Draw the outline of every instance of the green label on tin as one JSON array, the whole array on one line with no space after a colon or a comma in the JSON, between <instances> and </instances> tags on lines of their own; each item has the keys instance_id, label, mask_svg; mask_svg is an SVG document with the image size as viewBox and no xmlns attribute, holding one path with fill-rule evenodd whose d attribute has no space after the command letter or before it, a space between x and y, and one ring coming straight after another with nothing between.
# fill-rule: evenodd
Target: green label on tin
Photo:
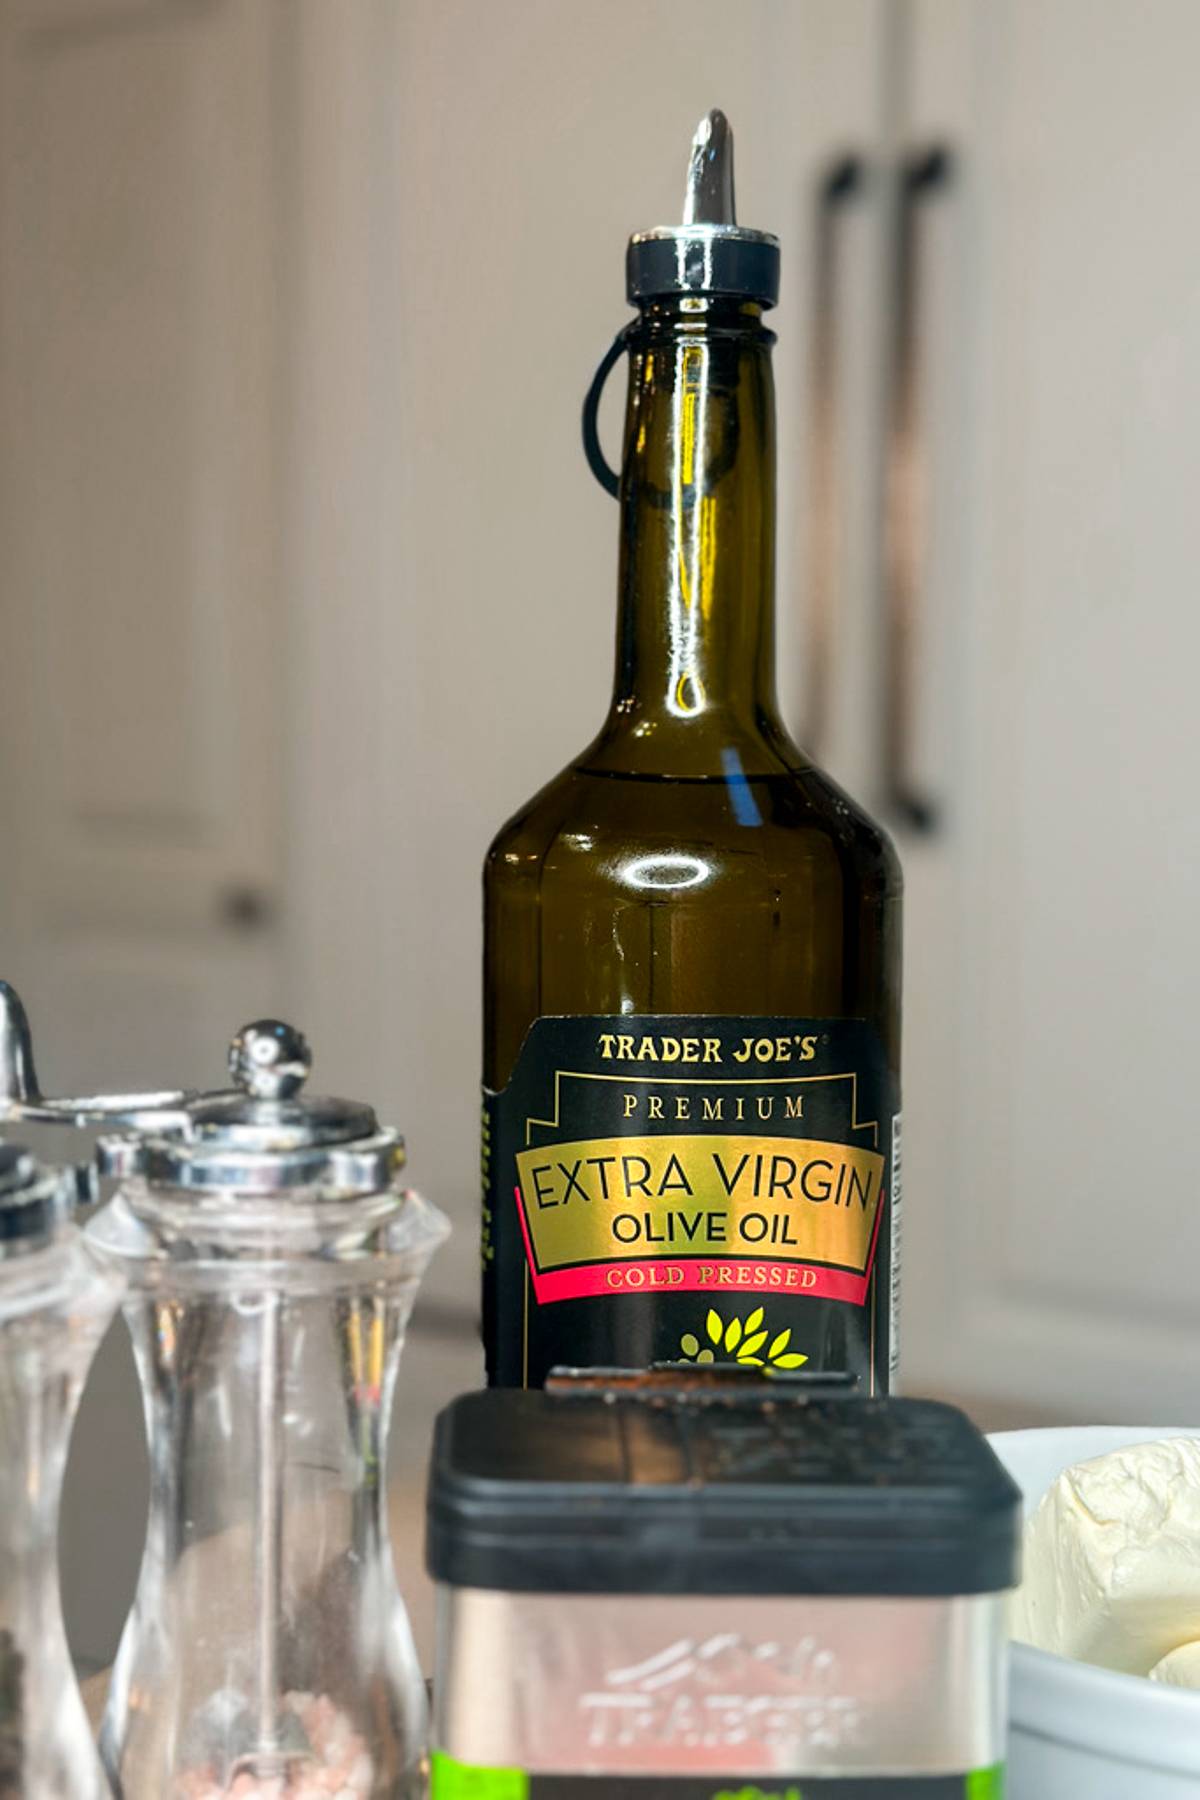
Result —
<instances>
[{"instance_id":1,"label":"green label on tin","mask_svg":"<svg viewBox=\"0 0 1200 1800\"><path fill-rule=\"evenodd\" d=\"M732 1800L894 1800L994 1800L1005 1800L1004 1765L952 1775L902 1775L805 1778L718 1776L628 1776L617 1774L527 1774L521 1770L466 1765L437 1751L432 1758L431 1800L570 1800L584 1787L595 1800Z\"/></svg>"},{"instance_id":2,"label":"green label on tin","mask_svg":"<svg viewBox=\"0 0 1200 1800\"><path fill-rule=\"evenodd\" d=\"M968 1774L966 1781L966 1800L1004 1800L1005 1790L1004 1765L997 1765L989 1769L982 1769Z\"/></svg>"},{"instance_id":3,"label":"green label on tin","mask_svg":"<svg viewBox=\"0 0 1200 1800\"><path fill-rule=\"evenodd\" d=\"M529 1777L519 1769L493 1768L465 1764L438 1751L432 1754L430 1790L433 1800L526 1800L530 1784Z\"/></svg>"}]
</instances>

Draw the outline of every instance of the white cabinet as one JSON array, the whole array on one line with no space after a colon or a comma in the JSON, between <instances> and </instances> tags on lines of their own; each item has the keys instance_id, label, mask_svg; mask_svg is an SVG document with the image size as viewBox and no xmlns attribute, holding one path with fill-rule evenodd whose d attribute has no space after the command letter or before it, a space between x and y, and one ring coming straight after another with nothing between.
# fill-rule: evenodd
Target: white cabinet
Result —
<instances>
[{"instance_id":1,"label":"white cabinet","mask_svg":"<svg viewBox=\"0 0 1200 1800\"><path fill-rule=\"evenodd\" d=\"M896 155L942 142L954 152L954 180L924 253L919 366L931 392L921 443L930 553L921 601L939 628L917 647L917 704L943 715L926 760L944 800L938 829L923 836L897 831L908 874L906 1368L910 1384L1029 1399L1079 1415L1191 1420L1200 1386L1193 1271L1200 1258L1200 1227L1188 1184L1192 1087L1200 1054L1200 840L1194 812L1200 757L1194 689L1200 618L1191 590L1200 560L1200 512L1193 497L1200 458L1200 243L1190 225L1200 140L1191 73L1200 54L1200 14L1189 4L1087 6L1086 0L1009 0L1002 6L925 0L911 10L897 74Z\"/></svg>"},{"instance_id":2,"label":"white cabinet","mask_svg":"<svg viewBox=\"0 0 1200 1800\"><path fill-rule=\"evenodd\" d=\"M1200 964L1187 928L1200 893L1191 800L1197 756L1190 698L1200 511L1189 500L1200 449L1200 253L1188 223L1200 128L1189 90L1200 17L1186 0L1090 7L1082 0L759 1L739 9L736 40L725 7L623 4L564 9L534 0L484 18L473 5L408 5L397 29L397 508L387 521L397 592L381 616L380 665L396 696L380 720L384 836L361 851L394 909L372 969L378 1063L412 1134L415 1175L451 1206L461 1229L431 1283L448 1305L473 1304L480 855L497 823L585 741L605 706L611 661L617 520L579 453L577 407L593 365L624 314L621 257L628 229L677 214L682 152L698 114L719 101L736 128L741 216L779 230L785 249L779 331L781 688L802 741L812 717L814 664L824 672L822 754L896 833L907 874L905 1375L909 1387L1005 1398L1088 1415L1189 1413L1200 1371L1189 1286L1200 1243L1183 1176ZM860 180L818 225L822 188L849 156ZM932 805L934 829L916 830L895 789ZM937 148L949 156L941 182L914 179ZM815 582L824 598L824 660L813 643ZM910 381L897 437L897 355Z\"/></svg>"},{"instance_id":3,"label":"white cabinet","mask_svg":"<svg viewBox=\"0 0 1200 1800\"><path fill-rule=\"evenodd\" d=\"M825 755L896 834L907 875L905 1373L909 1387L1009 1399L1079 1415L1191 1416L1200 1370L1191 1291L1200 1238L1186 1183L1190 1083L1200 1048L1200 958L1189 923L1200 908L1200 837L1192 821L1198 754L1192 674L1200 623L1190 590L1200 559L1200 511L1190 499L1200 458L1200 248L1188 225L1200 137L1189 77L1200 51L1200 14L1187 2L1090 8L1083 0L922 0L907 7L762 5L710 70L717 20L701 17L672 64L677 7L639 9L637 64L603 79L605 38L555 29L531 6L503 44L466 36L454 10L412 20L404 166L438 173L410 214L405 394L422 457L408 474L414 566L404 627L423 696L405 718L408 768L426 769L412 841L436 878L392 992L412 995L422 1036L414 1117L433 1122L431 1172L469 1218L466 1168L475 1133L464 1080L475 1013L475 863L494 822L575 749L602 708L608 679L615 521L577 457L575 399L619 312L619 252L626 229L676 205L677 149L698 109L720 97L737 130L742 216L777 228L786 248L779 330L781 676L787 707L803 739L811 709L815 579L825 595ZM486 279L447 290L448 238L481 243ZM822 183L848 155L861 179L817 230ZM554 214L578 227L573 257L560 261ZM946 154L941 181L917 179L933 151ZM434 77L450 61L460 76L449 101ZM488 168L462 154L466 142L488 144Z\"/></svg>"},{"instance_id":4,"label":"white cabinet","mask_svg":"<svg viewBox=\"0 0 1200 1800\"><path fill-rule=\"evenodd\" d=\"M587 473L578 410L594 365L624 319L623 248L630 229L678 217L687 144L700 114L720 103L735 126L740 214L784 240L779 336L781 691L802 742L820 704L821 753L896 833L907 874L905 1372L908 1387L997 1396L1087 1415L1193 1418L1200 1371L1192 1292L1200 1230L1188 1183L1191 1076L1200 1058L1200 835L1196 829L1200 411L1200 238L1190 223L1200 159L1200 10L1188 0L773 0L519 0L491 9L471 0L0 1L0 332L5 690L0 811L18 846L0 888L4 972L26 982L52 1080L214 1078L221 1037L243 1015L278 1005L312 1032L322 1086L367 1095L410 1133L414 1178L452 1212L459 1230L430 1275L430 1295L469 1326L477 1291L480 861L495 827L589 738L608 701L614 625L618 513ZM96 1412L85 1444L97 1492L119 1489ZM950 156L945 181L901 183L938 146ZM931 803L933 830L917 830L896 789ZM90 1642L101 1655L120 1615L116 1600Z\"/></svg>"},{"instance_id":5,"label":"white cabinet","mask_svg":"<svg viewBox=\"0 0 1200 1800\"><path fill-rule=\"evenodd\" d=\"M39 1071L53 1090L221 1081L223 1044L241 1020L280 1006L285 702L277 564L280 530L280 203L273 70L280 50L279 14L259 0L218 0L196 7L165 0L5 0L0 6L0 650L0 788L5 854L0 872L0 969L25 993L40 1040ZM140 1403L122 1327L102 1349L80 1420L63 1511L64 1588L75 1650L94 1666L110 1658L141 1554L145 1495Z\"/></svg>"},{"instance_id":6,"label":"white cabinet","mask_svg":"<svg viewBox=\"0 0 1200 1800\"><path fill-rule=\"evenodd\" d=\"M22 987L42 1034L46 1078L67 1085L219 1081L222 1043L241 1016L278 1005L284 700L278 651L279 231L271 68L278 37L273 9L250 0L217 0L203 7L55 0L54 5L0 4L0 562L4 696L0 726L5 849L0 911L4 974Z\"/></svg>"}]
</instances>

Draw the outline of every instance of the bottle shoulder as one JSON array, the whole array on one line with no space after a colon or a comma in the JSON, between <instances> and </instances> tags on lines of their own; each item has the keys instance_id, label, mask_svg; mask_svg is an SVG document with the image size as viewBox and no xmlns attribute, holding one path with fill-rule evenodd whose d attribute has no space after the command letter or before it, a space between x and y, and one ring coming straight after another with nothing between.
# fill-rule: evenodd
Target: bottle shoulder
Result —
<instances>
[{"instance_id":1,"label":"bottle shoulder","mask_svg":"<svg viewBox=\"0 0 1200 1800\"><path fill-rule=\"evenodd\" d=\"M485 871L505 862L510 853L517 852L523 857L537 850L537 846L547 847L579 797L575 780L576 767L572 764L563 769L506 819L491 841L485 859Z\"/></svg>"},{"instance_id":2,"label":"bottle shoulder","mask_svg":"<svg viewBox=\"0 0 1200 1800\"><path fill-rule=\"evenodd\" d=\"M584 757L560 772L507 821L488 848L487 879L530 879L549 867L560 869L587 860L606 881L632 857L694 855L713 871L722 866L748 874L752 866L786 879L789 869L810 869L814 863L832 863L884 894L900 894L900 863L887 831L828 775L794 750L795 760L781 758L773 774L746 774L733 756L720 775L656 775L591 768Z\"/></svg>"},{"instance_id":3,"label":"bottle shoulder","mask_svg":"<svg viewBox=\"0 0 1200 1800\"><path fill-rule=\"evenodd\" d=\"M899 856L890 834L883 825L829 775L815 764L807 763L802 773L797 775L816 813L828 821L836 835L886 872L889 887L899 892L902 886L902 872Z\"/></svg>"}]
</instances>

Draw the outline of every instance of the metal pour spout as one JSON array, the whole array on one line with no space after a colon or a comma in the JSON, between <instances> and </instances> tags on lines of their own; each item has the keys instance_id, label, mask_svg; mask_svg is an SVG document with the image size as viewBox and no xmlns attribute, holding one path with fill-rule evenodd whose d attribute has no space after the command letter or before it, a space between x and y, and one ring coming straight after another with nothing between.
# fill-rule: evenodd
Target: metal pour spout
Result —
<instances>
[{"instance_id":1,"label":"metal pour spout","mask_svg":"<svg viewBox=\"0 0 1200 1800\"><path fill-rule=\"evenodd\" d=\"M712 224L732 226L736 224L733 160L733 133L726 117L720 109L712 109L699 124L692 143L683 211L683 225Z\"/></svg>"},{"instance_id":2,"label":"metal pour spout","mask_svg":"<svg viewBox=\"0 0 1200 1800\"><path fill-rule=\"evenodd\" d=\"M723 297L752 302L764 309L777 303L779 286L779 246L773 234L738 225L735 202L732 130L723 111L714 108L701 120L691 143L681 224L655 226L632 236L626 253L626 294L632 304L641 305L682 295Z\"/></svg>"}]
</instances>

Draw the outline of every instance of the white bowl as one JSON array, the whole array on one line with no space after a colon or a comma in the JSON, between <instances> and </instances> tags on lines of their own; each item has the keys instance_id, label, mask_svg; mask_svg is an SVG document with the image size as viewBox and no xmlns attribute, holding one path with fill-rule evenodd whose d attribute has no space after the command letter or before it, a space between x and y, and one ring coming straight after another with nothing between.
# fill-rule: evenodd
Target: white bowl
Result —
<instances>
[{"instance_id":1,"label":"white bowl","mask_svg":"<svg viewBox=\"0 0 1200 1800\"><path fill-rule=\"evenodd\" d=\"M1200 1796L1200 1693L1168 1687L1143 1678L1083 1664L1015 1642L1011 1662L1009 1800L1180 1800ZM1024 1493L1026 1517L1064 1468L1132 1444L1169 1437L1200 1437L1195 1428L1086 1427L1045 1429L993 1434L989 1440Z\"/></svg>"}]
</instances>

